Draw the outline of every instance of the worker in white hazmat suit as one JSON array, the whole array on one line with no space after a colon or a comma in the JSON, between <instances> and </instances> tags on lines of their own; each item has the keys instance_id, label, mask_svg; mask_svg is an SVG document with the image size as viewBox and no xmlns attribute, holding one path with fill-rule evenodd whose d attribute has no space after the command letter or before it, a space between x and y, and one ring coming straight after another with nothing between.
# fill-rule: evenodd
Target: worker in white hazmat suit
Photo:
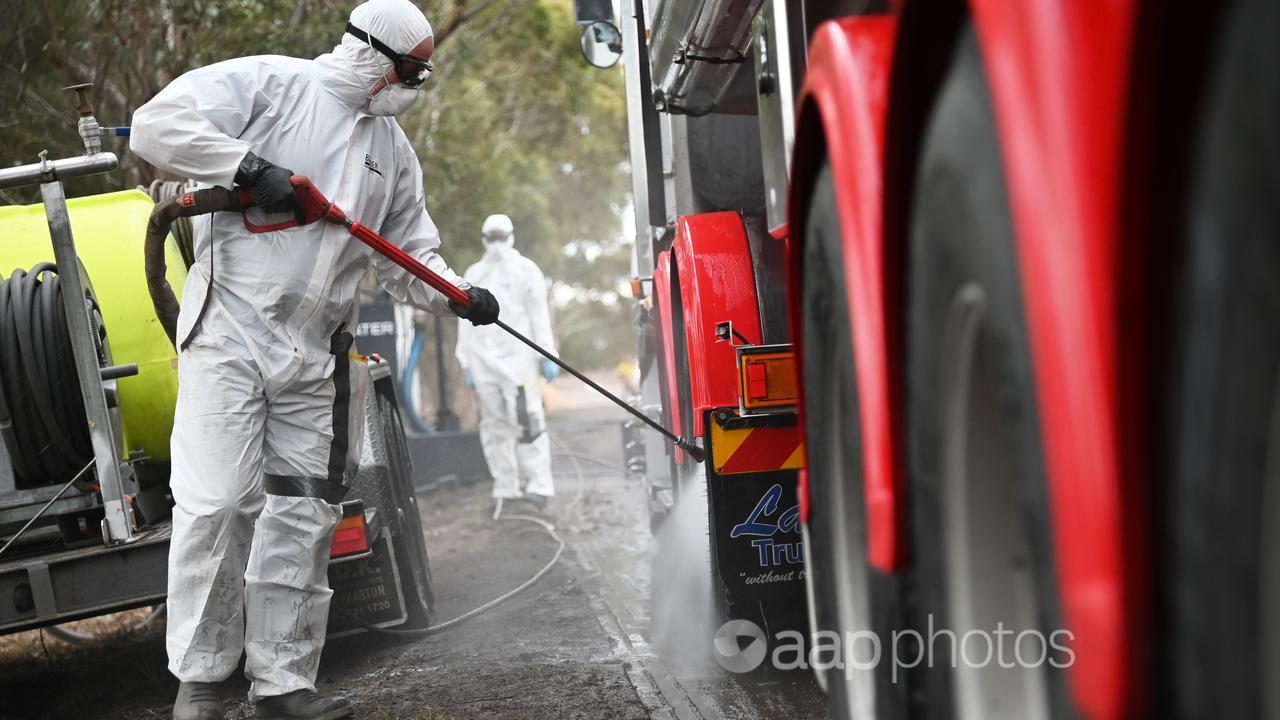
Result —
<instances>
[{"instance_id":1,"label":"worker in white hazmat suit","mask_svg":"<svg viewBox=\"0 0 1280 720\"><path fill-rule=\"evenodd\" d=\"M179 389L172 441L173 532L169 562L167 650L170 670L181 682L173 717L187 720L224 717L217 684L235 671L243 650L258 718L342 718L352 713L346 699L319 696L314 687L332 593L326 580L330 541L359 448L362 374L351 354L357 284L371 262L385 288L398 299L443 315L451 309L445 297L349 237L344 228L321 222L259 234L248 231L240 214L226 212L195 218L195 261L186 283L178 325ZM257 204L248 217L260 224L288 221L296 207L289 175L304 175L351 216L469 292L470 309L451 308L475 323L493 323L499 306L489 292L461 280L436 252L441 240L425 208L421 166L394 116L410 107L431 68L432 29L420 10L407 0L372 0L355 8L337 47L313 61L266 55L232 60L192 71L175 80L133 115L131 150L163 170L207 185L248 187Z\"/></svg>"},{"instance_id":2,"label":"worker in white hazmat suit","mask_svg":"<svg viewBox=\"0 0 1280 720\"><path fill-rule=\"evenodd\" d=\"M558 372L557 366L505 332L493 327L470 327L460 323L456 351L457 358L477 396L480 414L480 440L493 482L494 516L499 515L505 500L524 497L542 509L554 492L551 470L549 439L545 431L545 416L537 381L540 374L550 381ZM490 215L481 227L486 252L481 260L466 270L464 279L491 288L503 308L503 322L555 354L555 343L550 324L545 277L536 264L515 249L512 220L506 215Z\"/></svg>"}]
</instances>

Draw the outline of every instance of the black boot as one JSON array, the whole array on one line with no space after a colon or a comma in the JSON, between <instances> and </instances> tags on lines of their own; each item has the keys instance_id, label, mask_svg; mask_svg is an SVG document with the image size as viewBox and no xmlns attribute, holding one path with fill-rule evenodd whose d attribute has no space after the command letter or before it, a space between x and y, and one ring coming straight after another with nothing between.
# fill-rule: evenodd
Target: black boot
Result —
<instances>
[{"instance_id":1,"label":"black boot","mask_svg":"<svg viewBox=\"0 0 1280 720\"><path fill-rule=\"evenodd\" d=\"M345 698L340 697L330 698L322 696L315 691L303 689L283 695L267 697L256 702L255 711L258 720L336 720L352 717L353 711L350 702Z\"/></svg>"},{"instance_id":2,"label":"black boot","mask_svg":"<svg viewBox=\"0 0 1280 720\"><path fill-rule=\"evenodd\" d=\"M173 720L222 720L225 716L223 702L219 689L219 683L205 682L181 682L173 710Z\"/></svg>"}]
</instances>

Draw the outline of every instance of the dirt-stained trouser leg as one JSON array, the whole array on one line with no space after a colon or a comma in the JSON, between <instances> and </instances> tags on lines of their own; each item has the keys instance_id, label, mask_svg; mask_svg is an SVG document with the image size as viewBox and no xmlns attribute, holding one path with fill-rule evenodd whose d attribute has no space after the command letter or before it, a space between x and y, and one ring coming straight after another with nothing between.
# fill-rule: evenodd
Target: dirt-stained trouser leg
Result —
<instances>
[{"instance_id":1,"label":"dirt-stained trouser leg","mask_svg":"<svg viewBox=\"0 0 1280 720\"><path fill-rule=\"evenodd\" d=\"M347 491L343 481L353 473L359 456L367 369L350 358L351 334L340 332L333 337L331 362L306 365L293 377L279 384L267 381L267 410L263 448L265 505L258 520L245 576L246 614L246 675L252 680L251 697L260 698L313 689L326 633L331 595L326 572L332 535L341 515L338 505Z\"/></svg>"},{"instance_id":2,"label":"dirt-stained trouser leg","mask_svg":"<svg viewBox=\"0 0 1280 720\"><path fill-rule=\"evenodd\" d=\"M244 642L244 596L243 577L255 520L263 506L262 473L262 445L267 406L260 374L244 346L232 339L213 333L201 333L180 353L178 398L171 442L171 488L175 502L169 560L167 646L170 671L182 682L217 682L229 677L238 665Z\"/></svg>"}]
</instances>

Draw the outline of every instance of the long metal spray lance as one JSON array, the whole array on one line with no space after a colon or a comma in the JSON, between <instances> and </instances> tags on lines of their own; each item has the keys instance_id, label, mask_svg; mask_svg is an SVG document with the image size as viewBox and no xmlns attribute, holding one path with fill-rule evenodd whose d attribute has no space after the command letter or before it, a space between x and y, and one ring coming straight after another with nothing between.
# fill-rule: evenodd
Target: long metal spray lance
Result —
<instances>
[{"instance_id":1,"label":"long metal spray lance","mask_svg":"<svg viewBox=\"0 0 1280 720\"><path fill-rule=\"evenodd\" d=\"M302 206L302 222L318 219L345 227L351 235L446 296L450 301L463 308L470 308L471 302L469 294L423 264L400 248L387 241L373 230L350 218L342 210L332 203L305 177L293 176L292 183ZM704 449L679 436L630 405L498 318L494 324L502 329L669 439L700 463L706 458ZM239 197L244 204L252 203L247 191L239 190Z\"/></svg>"}]
</instances>

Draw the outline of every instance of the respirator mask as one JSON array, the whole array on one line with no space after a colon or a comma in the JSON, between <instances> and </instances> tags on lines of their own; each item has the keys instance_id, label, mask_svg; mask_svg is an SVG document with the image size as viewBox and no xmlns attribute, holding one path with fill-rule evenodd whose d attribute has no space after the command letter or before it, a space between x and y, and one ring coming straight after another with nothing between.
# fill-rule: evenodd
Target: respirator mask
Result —
<instances>
[{"instance_id":1,"label":"respirator mask","mask_svg":"<svg viewBox=\"0 0 1280 720\"><path fill-rule=\"evenodd\" d=\"M414 87L408 87L402 84L385 84L377 93L367 96L367 110L371 115L382 116L397 116L408 110L418 97L418 89Z\"/></svg>"}]
</instances>

